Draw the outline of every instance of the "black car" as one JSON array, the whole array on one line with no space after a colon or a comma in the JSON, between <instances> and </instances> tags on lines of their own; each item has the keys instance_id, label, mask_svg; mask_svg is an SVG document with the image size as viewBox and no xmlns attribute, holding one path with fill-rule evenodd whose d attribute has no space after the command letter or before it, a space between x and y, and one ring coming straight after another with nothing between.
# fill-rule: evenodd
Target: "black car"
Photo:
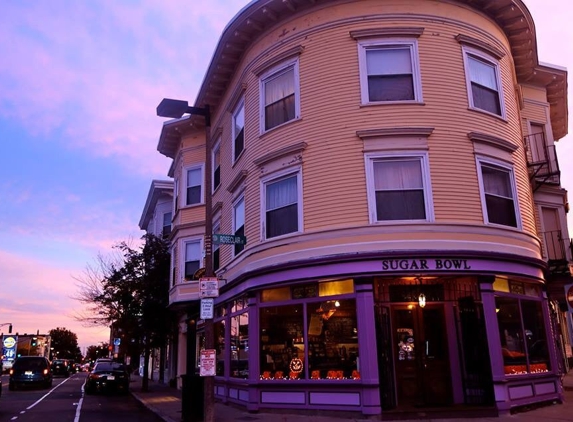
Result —
<instances>
[{"instance_id":1,"label":"black car","mask_svg":"<svg viewBox=\"0 0 573 422\"><path fill-rule=\"evenodd\" d=\"M60 376L69 377L70 373L70 365L68 360L62 359L57 359L52 362L51 368L53 376Z\"/></svg>"},{"instance_id":2,"label":"black car","mask_svg":"<svg viewBox=\"0 0 573 422\"><path fill-rule=\"evenodd\" d=\"M48 359L40 356L23 356L17 358L9 372L9 390L14 390L19 387L30 386L40 386L46 388L50 388L52 385L52 375Z\"/></svg>"},{"instance_id":3,"label":"black car","mask_svg":"<svg viewBox=\"0 0 573 422\"><path fill-rule=\"evenodd\" d=\"M129 373L125 364L117 362L106 361L104 362L97 362L91 372L89 373L85 383L84 390L86 394L92 394L97 392L116 393L123 393L127 394L129 390Z\"/></svg>"}]
</instances>

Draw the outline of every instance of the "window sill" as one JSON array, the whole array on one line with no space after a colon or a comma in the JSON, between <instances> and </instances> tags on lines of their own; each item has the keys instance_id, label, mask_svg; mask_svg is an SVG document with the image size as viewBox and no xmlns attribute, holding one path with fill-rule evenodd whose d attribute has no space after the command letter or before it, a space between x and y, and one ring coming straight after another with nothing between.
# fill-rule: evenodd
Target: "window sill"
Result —
<instances>
[{"instance_id":1,"label":"window sill","mask_svg":"<svg viewBox=\"0 0 573 422\"><path fill-rule=\"evenodd\" d=\"M481 113L488 116L493 117L502 121L502 122L509 123L504 115L500 115L490 112L486 110L471 106L467 108L470 111Z\"/></svg>"},{"instance_id":2,"label":"window sill","mask_svg":"<svg viewBox=\"0 0 573 422\"><path fill-rule=\"evenodd\" d=\"M425 106L425 102L423 101L411 100L407 100L403 101L397 101L377 102L361 103L360 106L361 108L364 107L387 106L404 105L412 105Z\"/></svg>"},{"instance_id":3,"label":"window sill","mask_svg":"<svg viewBox=\"0 0 573 422\"><path fill-rule=\"evenodd\" d=\"M302 120L302 118L301 117L297 117L293 119L283 123L270 129L265 130L261 128L260 138L261 137L263 137L268 134L275 131L276 130L284 127L288 125Z\"/></svg>"}]
</instances>

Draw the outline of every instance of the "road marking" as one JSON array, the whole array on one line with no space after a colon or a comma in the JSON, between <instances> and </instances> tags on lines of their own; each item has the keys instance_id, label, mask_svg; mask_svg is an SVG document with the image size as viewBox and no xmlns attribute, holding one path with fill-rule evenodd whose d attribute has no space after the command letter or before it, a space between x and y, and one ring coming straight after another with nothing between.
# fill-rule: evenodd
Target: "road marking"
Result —
<instances>
[{"instance_id":1,"label":"road marking","mask_svg":"<svg viewBox=\"0 0 573 422\"><path fill-rule=\"evenodd\" d=\"M79 422L80 418L81 409L84 397L84 389L85 383L81 388L81 397L78 403L77 404L76 412L74 420L74 422Z\"/></svg>"},{"instance_id":2,"label":"road marking","mask_svg":"<svg viewBox=\"0 0 573 422\"><path fill-rule=\"evenodd\" d=\"M28 407L27 406L26 410L30 410L51 394L54 391L59 387L69 380L71 378L67 378L59 384L54 387L47 393L42 397L39 399L34 403Z\"/></svg>"}]
</instances>

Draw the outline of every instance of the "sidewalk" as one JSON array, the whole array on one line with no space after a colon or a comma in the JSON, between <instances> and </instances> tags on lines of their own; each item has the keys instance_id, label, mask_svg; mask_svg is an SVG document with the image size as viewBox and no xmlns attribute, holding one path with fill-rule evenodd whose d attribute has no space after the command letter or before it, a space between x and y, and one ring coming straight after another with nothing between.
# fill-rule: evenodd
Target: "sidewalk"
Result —
<instances>
[{"instance_id":1,"label":"sidewalk","mask_svg":"<svg viewBox=\"0 0 573 422\"><path fill-rule=\"evenodd\" d=\"M155 413L166 422L181 422L181 390L153 381L149 381L149 392L141 392L141 378L134 377L130 386L133 397L146 407ZM345 421L364 422L370 422L374 419L351 417L343 414L339 417L333 416L324 416L266 412L250 413L242 408L215 402L215 422L247 421L274 422L307 422L311 417L313 422L341 422ZM563 381L565 400L563 404L555 404L546 406L526 412L501 417L479 418L479 421L498 422L558 422L573 421L573 369L565 376ZM478 422L477 418L450 418L448 419L423 419L428 422L459 422L463 421ZM416 422L420 422L419 418Z\"/></svg>"}]
</instances>

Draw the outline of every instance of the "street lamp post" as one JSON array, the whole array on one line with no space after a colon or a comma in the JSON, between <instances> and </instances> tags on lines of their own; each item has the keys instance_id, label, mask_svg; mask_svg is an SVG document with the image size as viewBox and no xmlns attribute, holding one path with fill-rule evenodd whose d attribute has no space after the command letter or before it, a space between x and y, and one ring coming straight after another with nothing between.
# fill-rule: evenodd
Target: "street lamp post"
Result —
<instances>
[{"instance_id":1,"label":"street lamp post","mask_svg":"<svg viewBox=\"0 0 573 422\"><path fill-rule=\"evenodd\" d=\"M157 108L157 115L162 117L181 118L183 114L198 115L204 117L205 129L205 233L204 237L205 257L204 261L205 269L205 277L214 277L212 257L212 233L213 229L212 218L212 166L211 153L212 149L211 140L211 118L209 104L202 107L189 106L187 101L177 100L164 98ZM204 422L214 422L214 377L208 375L204 381ZM205 349L214 349L214 325L212 319L207 318L204 325L205 335ZM187 376L194 369L187 366ZM190 399L183 397L183 401ZM188 336L191 334L188 327ZM192 360L187 359L188 363Z\"/></svg>"},{"instance_id":2,"label":"street lamp post","mask_svg":"<svg viewBox=\"0 0 573 422\"><path fill-rule=\"evenodd\" d=\"M8 333L11 334L12 332L13 327L12 323L1 323L0 326L1 327L8 325Z\"/></svg>"}]
</instances>

